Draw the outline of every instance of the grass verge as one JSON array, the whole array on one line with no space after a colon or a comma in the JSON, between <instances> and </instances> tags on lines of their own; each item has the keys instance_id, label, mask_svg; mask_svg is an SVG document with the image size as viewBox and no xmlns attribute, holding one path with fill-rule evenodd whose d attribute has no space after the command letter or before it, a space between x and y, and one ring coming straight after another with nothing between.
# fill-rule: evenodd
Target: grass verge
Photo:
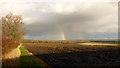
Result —
<instances>
[{"instance_id":1,"label":"grass verge","mask_svg":"<svg viewBox=\"0 0 120 68\"><path fill-rule=\"evenodd\" d=\"M33 67L36 68L40 68L41 65L38 63L37 64L36 57L32 55L29 55L29 53L22 45L20 48L21 53L20 60L20 66L22 66L22 68L25 67L25 68L29 68Z\"/></svg>"}]
</instances>

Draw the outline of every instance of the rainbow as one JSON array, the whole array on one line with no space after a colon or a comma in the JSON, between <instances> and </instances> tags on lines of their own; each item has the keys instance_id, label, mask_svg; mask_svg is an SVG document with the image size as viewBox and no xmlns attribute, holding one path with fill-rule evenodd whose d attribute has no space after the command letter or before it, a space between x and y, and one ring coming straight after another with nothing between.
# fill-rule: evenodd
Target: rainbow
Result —
<instances>
[{"instance_id":1,"label":"rainbow","mask_svg":"<svg viewBox=\"0 0 120 68\"><path fill-rule=\"evenodd\" d=\"M66 40L64 32L61 32L62 40Z\"/></svg>"}]
</instances>

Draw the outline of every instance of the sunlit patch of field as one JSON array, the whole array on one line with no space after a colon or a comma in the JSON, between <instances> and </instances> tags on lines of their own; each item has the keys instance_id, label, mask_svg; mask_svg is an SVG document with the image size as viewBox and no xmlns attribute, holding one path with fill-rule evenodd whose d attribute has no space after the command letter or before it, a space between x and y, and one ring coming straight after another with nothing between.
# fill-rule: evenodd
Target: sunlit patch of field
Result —
<instances>
[{"instance_id":1,"label":"sunlit patch of field","mask_svg":"<svg viewBox=\"0 0 120 68\"><path fill-rule=\"evenodd\" d=\"M93 42L89 42L87 43L79 43L77 44L82 45L95 46L120 46L119 44L115 44L105 43L99 43Z\"/></svg>"},{"instance_id":2,"label":"sunlit patch of field","mask_svg":"<svg viewBox=\"0 0 120 68\"><path fill-rule=\"evenodd\" d=\"M118 55L118 51L120 51L120 47L116 46L102 46L104 45L96 46L88 46L80 45L80 41L79 43L77 40L78 43L66 43L68 44L62 43L55 43L57 42L53 43L54 42L50 43L51 42L47 43L37 43L39 42L35 43L28 43L28 42L23 44L25 48L29 51L33 53L33 55L37 56L38 57L48 64L49 65L54 67L59 66L77 66L92 65L119 65L120 59ZM85 43L84 44L88 42L81 42L81 43Z\"/></svg>"}]
</instances>

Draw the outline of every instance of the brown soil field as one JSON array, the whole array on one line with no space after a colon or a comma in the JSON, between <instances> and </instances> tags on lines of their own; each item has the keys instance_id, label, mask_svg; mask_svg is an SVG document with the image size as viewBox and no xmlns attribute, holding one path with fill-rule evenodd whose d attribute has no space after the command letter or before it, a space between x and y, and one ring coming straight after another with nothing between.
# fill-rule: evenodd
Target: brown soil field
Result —
<instances>
[{"instance_id":1,"label":"brown soil field","mask_svg":"<svg viewBox=\"0 0 120 68\"><path fill-rule=\"evenodd\" d=\"M119 55L120 47L116 46L85 46L78 44L71 44L55 43L23 43L24 47L34 55L42 60L50 66L54 68L57 68L61 66L72 67L72 66L76 67L85 66L111 66L120 65L120 60Z\"/></svg>"}]
</instances>

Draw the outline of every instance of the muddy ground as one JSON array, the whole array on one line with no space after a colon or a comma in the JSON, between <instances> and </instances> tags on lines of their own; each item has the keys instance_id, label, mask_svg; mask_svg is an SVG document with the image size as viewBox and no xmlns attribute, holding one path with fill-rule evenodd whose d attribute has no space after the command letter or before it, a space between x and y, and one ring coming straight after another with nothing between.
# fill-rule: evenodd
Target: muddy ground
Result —
<instances>
[{"instance_id":1,"label":"muddy ground","mask_svg":"<svg viewBox=\"0 0 120 68\"><path fill-rule=\"evenodd\" d=\"M119 55L120 47L114 46L86 46L75 44L71 44L55 43L24 43L25 48L36 56L43 60L46 63L50 66L53 67L58 68L59 66L63 66L72 67L72 66L76 67L85 66L111 66L120 65L120 57Z\"/></svg>"}]
</instances>

